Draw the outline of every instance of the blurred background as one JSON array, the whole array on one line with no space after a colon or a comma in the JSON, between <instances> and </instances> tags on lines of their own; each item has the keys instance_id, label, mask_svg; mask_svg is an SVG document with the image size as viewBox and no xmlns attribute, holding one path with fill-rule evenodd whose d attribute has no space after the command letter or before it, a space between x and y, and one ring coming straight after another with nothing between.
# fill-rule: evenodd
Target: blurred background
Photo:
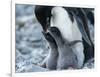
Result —
<instances>
[{"instance_id":1,"label":"blurred background","mask_svg":"<svg viewBox=\"0 0 100 77\"><path fill-rule=\"evenodd\" d=\"M35 6L31 5L16 4L16 13L15 11L16 15L15 13L16 17L16 31L15 29L16 33L15 35L16 39L16 55L15 53L16 61L15 59L16 64L15 69L16 67L16 72L29 72L38 71L38 69L32 70L34 69L34 65L40 65L41 63L47 55L49 51L48 42L47 42L42 34L42 28L41 26L37 21L34 14L34 10Z\"/></svg>"}]
</instances>

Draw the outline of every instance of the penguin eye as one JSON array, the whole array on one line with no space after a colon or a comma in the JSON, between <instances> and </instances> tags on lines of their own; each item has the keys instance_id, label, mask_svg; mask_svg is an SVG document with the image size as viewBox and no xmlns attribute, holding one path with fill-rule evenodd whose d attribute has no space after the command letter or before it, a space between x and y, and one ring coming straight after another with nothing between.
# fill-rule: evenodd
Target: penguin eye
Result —
<instances>
[{"instance_id":1,"label":"penguin eye","mask_svg":"<svg viewBox=\"0 0 100 77\"><path fill-rule=\"evenodd\" d=\"M52 33L58 36L62 35L61 34L58 28L54 27L51 27L51 29Z\"/></svg>"}]
</instances>

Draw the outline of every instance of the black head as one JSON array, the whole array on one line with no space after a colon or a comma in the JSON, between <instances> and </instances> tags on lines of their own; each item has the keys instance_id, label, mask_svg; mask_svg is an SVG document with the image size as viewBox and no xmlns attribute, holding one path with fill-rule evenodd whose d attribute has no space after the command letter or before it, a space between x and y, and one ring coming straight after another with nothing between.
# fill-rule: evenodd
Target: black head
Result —
<instances>
[{"instance_id":1,"label":"black head","mask_svg":"<svg viewBox=\"0 0 100 77\"><path fill-rule=\"evenodd\" d=\"M50 33L47 33L43 31L44 32L42 32L44 36L49 43L55 43L56 44L55 40Z\"/></svg>"},{"instance_id":2,"label":"black head","mask_svg":"<svg viewBox=\"0 0 100 77\"><path fill-rule=\"evenodd\" d=\"M41 25L44 31L46 31L49 25L50 26L49 22L50 24L51 12L52 6L43 6L37 5L35 8L35 14L37 19Z\"/></svg>"},{"instance_id":3,"label":"black head","mask_svg":"<svg viewBox=\"0 0 100 77\"><path fill-rule=\"evenodd\" d=\"M61 33L57 27L50 27L49 29L51 34L56 37L61 37Z\"/></svg>"}]
</instances>

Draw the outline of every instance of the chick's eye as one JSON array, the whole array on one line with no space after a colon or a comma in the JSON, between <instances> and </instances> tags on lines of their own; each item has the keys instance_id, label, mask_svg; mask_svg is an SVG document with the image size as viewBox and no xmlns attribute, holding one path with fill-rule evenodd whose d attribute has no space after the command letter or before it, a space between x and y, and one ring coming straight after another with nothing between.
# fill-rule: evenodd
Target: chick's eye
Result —
<instances>
[{"instance_id":1,"label":"chick's eye","mask_svg":"<svg viewBox=\"0 0 100 77\"><path fill-rule=\"evenodd\" d=\"M54 27L50 30L52 30L52 32L58 35L60 34L60 31L55 27Z\"/></svg>"}]
</instances>

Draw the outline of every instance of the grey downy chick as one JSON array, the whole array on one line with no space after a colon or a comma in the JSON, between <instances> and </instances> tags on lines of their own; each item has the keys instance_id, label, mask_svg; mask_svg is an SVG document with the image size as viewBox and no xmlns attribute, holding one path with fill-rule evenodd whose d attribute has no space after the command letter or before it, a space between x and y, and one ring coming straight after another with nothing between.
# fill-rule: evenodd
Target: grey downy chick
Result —
<instances>
[{"instance_id":1,"label":"grey downy chick","mask_svg":"<svg viewBox=\"0 0 100 77\"><path fill-rule=\"evenodd\" d=\"M77 64L78 64L76 55L73 53L72 49L68 43L66 41L65 43L60 32L58 28L54 27L52 27L48 30L50 30L50 33L54 38L56 42L58 47L58 51L59 55L57 65L57 70L67 69L71 67L72 68L77 68ZM73 42L72 44L74 44Z\"/></svg>"},{"instance_id":2,"label":"grey downy chick","mask_svg":"<svg viewBox=\"0 0 100 77\"><path fill-rule=\"evenodd\" d=\"M47 33L43 32L43 34L48 42L50 46L51 50L48 55L46 59L46 68L50 69L51 70L56 70L57 64L58 54L58 50L57 45L53 37L52 37L50 33Z\"/></svg>"}]
</instances>

